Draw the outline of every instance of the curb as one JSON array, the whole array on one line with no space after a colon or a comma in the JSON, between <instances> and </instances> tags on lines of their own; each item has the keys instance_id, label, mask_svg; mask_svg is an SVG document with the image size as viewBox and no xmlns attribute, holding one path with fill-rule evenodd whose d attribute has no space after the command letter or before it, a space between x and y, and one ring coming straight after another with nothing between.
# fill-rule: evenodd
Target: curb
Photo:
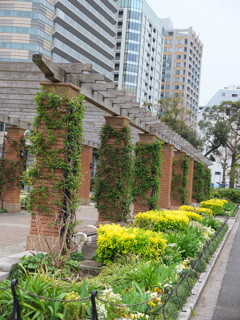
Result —
<instances>
[{"instance_id":1,"label":"curb","mask_svg":"<svg viewBox=\"0 0 240 320\"><path fill-rule=\"evenodd\" d=\"M231 231L233 227L239 212L238 213L234 218L235 220L231 227L229 228L228 229L222 241L219 245L217 249L212 256L208 264L206 269L201 275L199 279L191 290L192 294L187 298L187 302L185 304L182 308L182 310L185 310L179 312L177 320L190 320L190 319L192 315L192 311L195 307L198 302L205 287L213 269L220 254Z\"/></svg>"}]
</instances>

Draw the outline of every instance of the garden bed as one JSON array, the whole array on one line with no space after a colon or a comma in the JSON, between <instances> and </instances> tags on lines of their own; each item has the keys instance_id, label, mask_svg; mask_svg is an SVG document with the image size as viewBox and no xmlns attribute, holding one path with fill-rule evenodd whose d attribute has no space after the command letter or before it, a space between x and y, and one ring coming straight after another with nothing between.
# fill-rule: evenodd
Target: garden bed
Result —
<instances>
[{"instance_id":1,"label":"garden bed","mask_svg":"<svg viewBox=\"0 0 240 320\"><path fill-rule=\"evenodd\" d=\"M98 319L160 319L174 320L184 304L200 274L206 268L206 264L227 230L227 225L210 216L207 217L181 210L169 212L150 212L137 216L134 222L134 226L122 227L113 225L100 228L98 243L98 258L105 264L99 274L85 274L79 270L80 260L77 256L67 259L57 269L50 257L38 255L34 257L23 259L22 266L17 267L12 271L11 279L0 283L0 308L1 320L9 318L12 311L13 302L11 290L5 288L10 286L10 281L13 277L18 279L17 294L21 307L21 319L64 319L68 320L87 319L94 319L97 309ZM96 300L96 311L91 302L90 295L97 289ZM137 229L140 223L142 228ZM148 246L151 241L153 246Z\"/></svg>"}]
</instances>

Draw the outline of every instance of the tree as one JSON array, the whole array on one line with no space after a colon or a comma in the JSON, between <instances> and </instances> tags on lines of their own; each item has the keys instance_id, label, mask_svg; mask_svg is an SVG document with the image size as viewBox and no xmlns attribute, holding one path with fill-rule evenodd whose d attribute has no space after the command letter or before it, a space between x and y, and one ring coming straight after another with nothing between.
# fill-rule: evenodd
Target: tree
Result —
<instances>
[{"instance_id":1,"label":"tree","mask_svg":"<svg viewBox=\"0 0 240 320\"><path fill-rule=\"evenodd\" d=\"M191 112L184 107L182 98L179 96L175 97L170 97L163 99L159 99L159 119L163 122L176 132L194 146L195 148L200 149L202 148L203 142L199 136L197 135L196 131L192 129L187 126L186 122L189 118Z\"/></svg>"},{"instance_id":2,"label":"tree","mask_svg":"<svg viewBox=\"0 0 240 320\"><path fill-rule=\"evenodd\" d=\"M203 115L204 119L200 121L198 125L202 132L204 139L206 143L205 147L206 147L205 151L206 150L204 155L207 157L208 155L213 154L221 147L226 147L229 133L230 130L228 122L225 120L219 120L213 121L212 114L213 110L206 109L206 110ZM207 119L211 116L212 121L208 120ZM216 160L213 157L212 160Z\"/></svg>"},{"instance_id":3,"label":"tree","mask_svg":"<svg viewBox=\"0 0 240 320\"><path fill-rule=\"evenodd\" d=\"M205 156L212 154L220 153L220 147L227 147L230 152L230 182L229 184L230 188L234 188L235 176L235 172L238 162L240 155L240 100L235 102L231 101L225 101L220 104L216 106L206 108L203 115L203 120L200 124L200 128L205 129L205 134L207 143L208 143Z\"/></svg>"}]
</instances>

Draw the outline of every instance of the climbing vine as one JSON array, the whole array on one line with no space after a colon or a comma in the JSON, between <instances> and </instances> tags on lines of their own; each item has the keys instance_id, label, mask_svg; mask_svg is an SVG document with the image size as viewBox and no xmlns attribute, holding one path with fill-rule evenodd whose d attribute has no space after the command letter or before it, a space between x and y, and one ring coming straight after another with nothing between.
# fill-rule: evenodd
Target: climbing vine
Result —
<instances>
[{"instance_id":1,"label":"climbing vine","mask_svg":"<svg viewBox=\"0 0 240 320\"><path fill-rule=\"evenodd\" d=\"M181 159L174 159L173 162L172 183L172 194L173 198L177 199L181 204L186 204L188 193L187 187L188 181L188 177L190 162L189 158L185 157ZM181 170L178 169L181 168Z\"/></svg>"},{"instance_id":2,"label":"climbing vine","mask_svg":"<svg viewBox=\"0 0 240 320\"><path fill-rule=\"evenodd\" d=\"M19 142L13 140L9 141L8 142L9 137L6 137L5 145L6 141L9 143L9 147L14 150L14 154L16 151L16 160L11 160L4 158L4 157L0 159L0 201L1 209L3 205L4 193L4 192L8 187L8 186L12 187L13 184L19 186L21 185L22 177L23 172L26 166L26 150L25 141L24 137L21 138Z\"/></svg>"},{"instance_id":3,"label":"climbing vine","mask_svg":"<svg viewBox=\"0 0 240 320\"><path fill-rule=\"evenodd\" d=\"M193 198L198 202L200 202L209 199L210 193L210 189L211 173L209 169L205 167L202 163L195 162L194 165L193 185Z\"/></svg>"},{"instance_id":4,"label":"climbing vine","mask_svg":"<svg viewBox=\"0 0 240 320\"><path fill-rule=\"evenodd\" d=\"M84 115L83 96L79 94L73 99L58 95L54 90L49 92L43 89L36 94L37 114L34 124L34 130L30 136L32 153L36 155L37 160L35 166L28 171L28 179L33 185L30 195L29 208L32 212L40 211L47 213L51 207L58 208L62 211L61 220L62 220L61 235L67 247L70 245L75 221L75 215L76 209L79 203L78 196L78 192L80 177L80 168L81 164L80 160L81 146L83 133L82 122Z\"/></svg>"},{"instance_id":5,"label":"climbing vine","mask_svg":"<svg viewBox=\"0 0 240 320\"><path fill-rule=\"evenodd\" d=\"M111 219L115 216L115 221L126 221L127 218L130 211L130 205L132 201L131 196L132 157L132 149L130 131L129 127L124 127L121 129L112 128L109 124L105 124L102 129L100 135L101 143L98 154L99 158L95 183L95 194L96 204L99 211L106 220Z\"/></svg>"},{"instance_id":6,"label":"climbing vine","mask_svg":"<svg viewBox=\"0 0 240 320\"><path fill-rule=\"evenodd\" d=\"M205 193L204 191L205 199L203 200L206 200L210 198L210 192L211 176L211 170L209 168L205 167L204 166L205 175L204 173L205 187Z\"/></svg>"},{"instance_id":7,"label":"climbing vine","mask_svg":"<svg viewBox=\"0 0 240 320\"><path fill-rule=\"evenodd\" d=\"M134 175L133 173L134 179L133 192L134 200L137 200L141 202L141 204L148 206L149 210L153 210L158 208L159 199L160 191L160 184L161 150L161 142L159 141L154 142L156 143L142 144L137 143L135 147L135 152Z\"/></svg>"}]
</instances>

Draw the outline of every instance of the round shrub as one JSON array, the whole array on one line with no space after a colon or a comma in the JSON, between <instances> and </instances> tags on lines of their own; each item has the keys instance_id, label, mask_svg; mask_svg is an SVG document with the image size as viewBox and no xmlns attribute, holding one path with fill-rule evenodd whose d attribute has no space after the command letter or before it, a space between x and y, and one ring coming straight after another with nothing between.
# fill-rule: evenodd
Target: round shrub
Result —
<instances>
[{"instance_id":1,"label":"round shrub","mask_svg":"<svg viewBox=\"0 0 240 320\"><path fill-rule=\"evenodd\" d=\"M102 263L106 264L110 262L113 262L115 258L121 255L135 254L141 256L145 259L153 259L158 260L161 254L166 246L166 241L161 233L157 233L149 230L145 230L137 228L129 228L123 227L119 225L113 224L108 224L100 227L98 231L98 238L97 243L98 245L97 254Z\"/></svg>"},{"instance_id":2,"label":"round shrub","mask_svg":"<svg viewBox=\"0 0 240 320\"><path fill-rule=\"evenodd\" d=\"M179 207L178 210L187 211L195 212L196 208L192 206L187 205L183 205Z\"/></svg>"},{"instance_id":3,"label":"round shrub","mask_svg":"<svg viewBox=\"0 0 240 320\"><path fill-rule=\"evenodd\" d=\"M224 204L228 202L227 200L219 199L209 199L211 200L204 201L200 203L200 207L204 208L208 208L212 210L213 215L220 215L224 212L223 211Z\"/></svg>"},{"instance_id":4,"label":"round shrub","mask_svg":"<svg viewBox=\"0 0 240 320\"><path fill-rule=\"evenodd\" d=\"M140 228L146 229L150 229L157 232L168 230L173 230L178 231L185 230L187 227L189 222L189 218L185 215L181 214L177 214L178 211L167 211L169 210L161 211L157 211L151 210L153 211L147 211L136 215L134 221L134 226L138 226Z\"/></svg>"},{"instance_id":5,"label":"round shrub","mask_svg":"<svg viewBox=\"0 0 240 320\"><path fill-rule=\"evenodd\" d=\"M191 220L192 220L200 222L202 221L202 217L198 214L194 212L189 211L177 210L176 211L172 211L178 213L178 214L182 214L188 217L190 221Z\"/></svg>"},{"instance_id":6,"label":"round shrub","mask_svg":"<svg viewBox=\"0 0 240 320\"><path fill-rule=\"evenodd\" d=\"M212 216L213 214L211 209L207 208L196 208L196 213L200 214L201 215Z\"/></svg>"}]
</instances>

